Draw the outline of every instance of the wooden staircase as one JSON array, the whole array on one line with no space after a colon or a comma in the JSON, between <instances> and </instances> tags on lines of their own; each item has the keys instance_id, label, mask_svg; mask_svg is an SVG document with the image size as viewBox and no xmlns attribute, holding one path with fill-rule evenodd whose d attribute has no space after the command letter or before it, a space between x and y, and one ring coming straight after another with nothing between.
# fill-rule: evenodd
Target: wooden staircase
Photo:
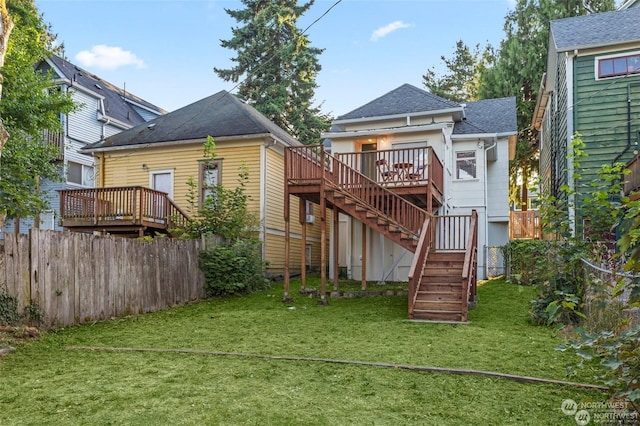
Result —
<instances>
[{"instance_id":1,"label":"wooden staircase","mask_svg":"<svg viewBox=\"0 0 640 426\"><path fill-rule=\"evenodd\" d=\"M325 152L323 147L289 147L285 159L285 169L287 184L287 192L306 198L319 197L321 204L346 213L415 254L409 275L408 315L411 320L466 322L469 304L475 297L477 259L477 214L462 216L435 216L387 188L380 185L343 162ZM289 216L285 209L285 222Z\"/></svg>"},{"instance_id":2,"label":"wooden staircase","mask_svg":"<svg viewBox=\"0 0 640 426\"><path fill-rule=\"evenodd\" d=\"M430 256L421 277L413 310L413 320L450 321L459 322L468 320L463 301L463 287L461 278L463 271L465 252L433 252Z\"/></svg>"}]
</instances>

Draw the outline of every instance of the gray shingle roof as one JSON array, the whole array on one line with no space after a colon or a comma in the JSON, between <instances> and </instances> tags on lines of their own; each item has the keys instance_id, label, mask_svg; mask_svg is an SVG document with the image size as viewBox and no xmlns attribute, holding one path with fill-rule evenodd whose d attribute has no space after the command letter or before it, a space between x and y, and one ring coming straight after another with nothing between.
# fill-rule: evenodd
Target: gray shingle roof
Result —
<instances>
[{"instance_id":1,"label":"gray shingle roof","mask_svg":"<svg viewBox=\"0 0 640 426\"><path fill-rule=\"evenodd\" d=\"M465 110L466 114L466 120L455 123L453 133L458 135L484 133L517 133L516 97L508 97L506 98L488 99L467 103Z\"/></svg>"},{"instance_id":2,"label":"gray shingle roof","mask_svg":"<svg viewBox=\"0 0 640 426\"><path fill-rule=\"evenodd\" d=\"M102 141L87 146L85 150L96 150L144 144L203 139L208 136L217 137L227 137L264 134L270 134L288 145L302 145L298 141L251 106L240 100L235 96L223 90L215 94L145 123L111 136Z\"/></svg>"},{"instance_id":3,"label":"gray shingle roof","mask_svg":"<svg viewBox=\"0 0 640 426\"><path fill-rule=\"evenodd\" d=\"M635 7L627 9L586 15L550 21L551 35L557 51L565 51L580 48L604 46L633 41L640 41L640 7Z\"/></svg>"},{"instance_id":4,"label":"gray shingle roof","mask_svg":"<svg viewBox=\"0 0 640 426\"><path fill-rule=\"evenodd\" d=\"M145 120L127 100L132 101L160 114L166 113L166 111L130 93L126 92L122 89L82 69L62 58L55 55L50 58L51 63L63 74L57 77L68 79L72 85L81 86L104 97L105 112L107 116L132 126L145 122Z\"/></svg>"},{"instance_id":5,"label":"gray shingle roof","mask_svg":"<svg viewBox=\"0 0 640 426\"><path fill-rule=\"evenodd\" d=\"M405 84L350 112L338 117L337 120L355 119L413 113L432 111L460 107L460 104L439 97L409 84Z\"/></svg>"}]
</instances>

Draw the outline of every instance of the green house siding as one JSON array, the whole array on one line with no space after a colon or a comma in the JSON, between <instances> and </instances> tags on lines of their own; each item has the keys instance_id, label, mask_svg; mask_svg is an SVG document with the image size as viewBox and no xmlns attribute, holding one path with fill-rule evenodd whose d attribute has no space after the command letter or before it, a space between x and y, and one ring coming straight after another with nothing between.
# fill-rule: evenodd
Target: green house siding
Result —
<instances>
[{"instance_id":1,"label":"green house siding","mask_svg":"<svg viewBox=\"0 0 640 426\"><path fill-rule=\"evenodd\" d=\"M578 56L574 61L574 129L582 136L587 156L581 160L581 177L577 184L578 192L583 192L597 177L597 173L601 166L617 160L625 163L632 158L640 127L640 76L637 75L596 80L596 55ZM581 213L578 207L578 219L577 223L581 223ZM629 137L630 136L632 146L626 150ZM577 201L579 208L583 197L579 197ZM631 121L627 118L630 111Z\"/></svg>"}]
</instances>

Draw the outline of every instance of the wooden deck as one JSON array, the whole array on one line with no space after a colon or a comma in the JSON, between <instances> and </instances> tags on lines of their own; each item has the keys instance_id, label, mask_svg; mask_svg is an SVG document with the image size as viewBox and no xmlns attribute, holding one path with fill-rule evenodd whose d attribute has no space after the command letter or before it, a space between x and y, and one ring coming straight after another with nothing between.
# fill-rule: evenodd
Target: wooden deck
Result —
<instances>
[{"instance_id":1,"label":"wooden deck","mask_svg":"<svg viewBox=\"0 0 640 426\"><path fill-rule=\"evenodd\" d=\"M157 232L167 234L177 227L183 226L189 218L169 197L166 193L138 186L129 187L99 188L90 188L59 191L60 195L61 225L71 231L84 232L99 232L135 236L152 235Z\"/></svg>"}]
</instances>

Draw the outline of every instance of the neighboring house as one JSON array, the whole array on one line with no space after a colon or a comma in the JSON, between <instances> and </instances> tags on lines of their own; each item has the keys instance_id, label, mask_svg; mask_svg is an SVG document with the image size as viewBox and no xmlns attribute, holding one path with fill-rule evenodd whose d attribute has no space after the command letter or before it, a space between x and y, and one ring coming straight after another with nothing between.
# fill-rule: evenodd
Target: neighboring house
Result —
<instances>
[{"instance_id":1,"label":"neighboring house","mask_svg":"<svg viewBox=\"0 0 640 426\"><path fill-rule=\"evenodd\" d=\"M601 166L619 162L627 163L637 155L640 133L640 7L630 7L615 11L555 20L550 23L547 70L543 77L532 124L539 132L541 190L568 201L570 206L570 220L574 232L580 232L584 221L581 208L584 191L590 182L597 180L597 173ZM581 170L575 170L571 142L575 133L580 134L585 146L584 151L587 156L581 159ZM565 184L581 190L578 195L568 200L561 188ZM579 181L573 181L577 174Z\"/></svg>"},{"instance_id":2,"label":"neighboring house","mask_svg":"<svg viewBox=\"0 0 640 426\"><path fill-rule=\"evenodd\" d=\"M622 3L619 8L620 10L625 9L636 7L640 7L640 0L627 0Z\"/></svg>"},{"instance_id":3,"label":"neighboring house","mask_svg":"<svg viewBox=\"0 0 640 426\"><path fill-rule=\"evenodd\" d=\"M420 280L424 264L415 265L416 259L425 256L427 271L441 251L451 252L435 267L459 285L463 278L453 265L462 265L467 250L476 250L477 271L472 272L474 277L485 278L487 274L486 254L488 247L505 245L509 239L509 162L514 152L517 129L515 98L490 99L462 104L447 100L410 85L406 84L336 119L331 130L323 136L331 141L331 155L323 151L321 161L306 149L291 148L288 162L294 164L287 175L289 192L297 197L326 204L334 210L330 269L335 275L336 266L345 269L350 278L366 281L410 281L410 318L466 320L466 307L457 307L442 315L429 308L411 304L413 290L422 292ZM470 223L478 233L473 247L468 246ZM423 231L431 247L426 253L419 250ZM434 282L438 279L424 275L424 281ZM457 292L460 299L460 289L449 288L446 293ZM318 165L323 162L328 165L323 173ZM314 193L309 187L320 182ZM307 162L308 166L295 166Z\"/></svg>"},{"instance_id":4,"label":"neighboring house","mask_svg":"<svg viewBox=\"0 0 640 426\"><path fill-rule=\"evenodd\" d=\"M97 188L92 191L66 191L62 193L64 226L75 231L99 231L113 234L134 235L152 235L156 232L169 232L176 217L196 216L189 202L190 178L198 185L194 207L196 211L206 196L210 184L222 184L226 189L238 186L240 167L245 164L248 172L246 191L250 198L249 209L255 213L259 222L258 232L263 243L263 258L269 263L268 270L271 274L282 273L284 266L284 221L283 217L284 189L284 148L292 146L301 146L299 142L252 107L225 90L128 130L105 138L82 149L83 153L92 154L97 163ZM301 270L303 266L318 265L320 256L319 234L313 205L304 205L304 218L307 244L296 252L296 270ZM205 159L203 145L209 136L213 137L216 145L214 161ZM297 222L291 229L300 241L301 224Z\"/></svg>"},{"instance_id":5,"label":"neighboring house","mask_svg":"<svg viewBox=\"0 0 640 426\"><path fill-rule=\"evenodd\" d=\"M64 176L63 182L41 182L41 190L49 200L51 209L40 214L40 228L62 230L59 224L59 199L57 190L73 188L91 187L95 186L95 172L93 158L79 153L80 148L166 113L164 110L78 67L58 56L53 56L48 60L40 64L39 68L43 70L51 70L55 84L63 91L71 93L74 101L80 108L76 111L60 117L63 125L63 132L47 135L49 143L57 144L61 151L59 160ZM33 225L33 218L22 218L19 227L20 232L28 231ZM15 220L8 220L4 227L3 232L14 232Z\"/></svg>"}]
</instances>

